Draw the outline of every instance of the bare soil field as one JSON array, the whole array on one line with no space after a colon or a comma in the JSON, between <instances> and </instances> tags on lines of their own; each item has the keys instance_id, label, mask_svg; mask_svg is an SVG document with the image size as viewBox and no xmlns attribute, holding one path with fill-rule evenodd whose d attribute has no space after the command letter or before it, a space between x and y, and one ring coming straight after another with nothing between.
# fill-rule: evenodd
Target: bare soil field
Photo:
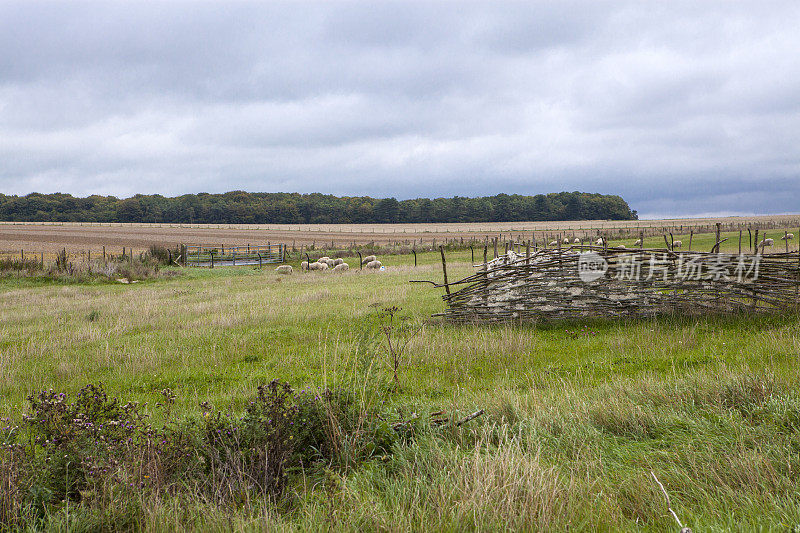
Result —
<instances>
[{"instance_id":1,"label":"bare soil field","mask_svg":"<svg viewBox=\"0 0 800 533\"><path fill-rule=\"evenodd\" d=\"M91 251L100 253L105 246L108 253L120 253L123 247L137 252L146 249L152 244L171 246L180 244L249 245L283 242L295 246L308 245L341 247L350 244L385 243L427 244L455 239L478 240L500 236L528 239L535 235L544 239L559 233L581 236L629 230L634 233L642 230L687 232L693 228L696 232L710 232L717 221L730 228L746 228L748 224L757 224L771 229L784 228L797 230L800 225L800 215L766 215L762 216L630 221L553 221L531 222L457 223L394 224L316 224L296 225L199 224L50 223L0 222L0 252L15 252L19 251L53 253L64 248L71 252Z\"/></svg>"}]
</instances>

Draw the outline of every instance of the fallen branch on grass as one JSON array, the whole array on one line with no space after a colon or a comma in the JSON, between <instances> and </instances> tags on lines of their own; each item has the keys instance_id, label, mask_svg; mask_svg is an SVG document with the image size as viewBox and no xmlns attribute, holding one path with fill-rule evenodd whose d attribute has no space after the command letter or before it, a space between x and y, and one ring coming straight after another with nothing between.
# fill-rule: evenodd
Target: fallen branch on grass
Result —
<instances>
[{"instance_id":1,"label":"fallen branch on grass","mask_svg":"<svg viewBox=\"0 0 800 533\"><path fill-rule=\"evenodd\" d=\"M670 512L678 524L680 528L680 533L692 533L691 529L683 526L677 515L672 508L670 498L667 492L664 487L658 479L653 471L651 469L651 474L654 479L659 486L666 499L668 512Z\"/></svg>"},{"instance_id":2,"label":"fallen branch on grass","mask_svg":"<svg viewBox=\"0 0 800 533\"><path fill-rule=\"evenodd\" d=\"M460 426L484 414L484 411L485 410L481 409L471 414L459 421L455 424L456 426Z\"/></svg>"}]
</instances>

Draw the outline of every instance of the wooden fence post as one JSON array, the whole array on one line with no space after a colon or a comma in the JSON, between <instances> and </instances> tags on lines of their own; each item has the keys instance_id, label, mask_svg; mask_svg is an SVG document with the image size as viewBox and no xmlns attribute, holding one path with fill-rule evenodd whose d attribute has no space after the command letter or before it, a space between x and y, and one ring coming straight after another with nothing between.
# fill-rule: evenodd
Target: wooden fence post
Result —
<instances>
[{"instance_id":1,"label":"wooden fence post","mask_svg":"<svg viewBox=\"0 0 800 533\"><path fill-rule=\"evenodd\" d=\"M489 291L488 286L488 262L487 258L488 254L488 244L484 246L483 257L484 286L484 300L485 304L488 304Z\"/></svg>"},{"instance_id":2,"label":"wooden fence post","mask_svg":"<svg viewBox=\"0 0 800 533\"><path fill-rule=\"evenodd\" d=\"M759 230L760 229L756 228L755 233L755 235L753 243L755 248L754 253L757 254L759 246L758 245L758 240Z\"/></svg>"},{"instance_id":3,"label":"wooden fence post","mask_svg":"<svg viewBox=\"0 0 800 533\"><path fill-rule=\"evenodd\" d=\"M450 291L448 283L447 273L446 266L446 260L443 246L440 245L439 248L441 256L442 262L443 272L444 284L447 295L450 295Z\"/></svg>"}]
</instances>

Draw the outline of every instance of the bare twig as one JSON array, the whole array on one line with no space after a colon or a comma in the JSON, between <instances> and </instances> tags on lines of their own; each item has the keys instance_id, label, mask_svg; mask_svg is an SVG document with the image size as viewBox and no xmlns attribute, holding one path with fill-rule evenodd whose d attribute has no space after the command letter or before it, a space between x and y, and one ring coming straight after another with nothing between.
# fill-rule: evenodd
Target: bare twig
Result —
<instances>
[{"instance_id":1,"label":"bare twig","mask_svg":"<svg viewBox=\"0 0 800 533\"><path fill-rule=\"evenodd\" d=\"M653 471L651 469L651 474L654 479L660 488L665 497L667 504L667 508L674 518L678 524L681 529L681 533L691 533L691 529L683 526L677 515L671 506L671 501L669 496L666 490Z\"/></svg>"},{"instance_id":2,"label":"bare twig","mask_svg":"<svg viewBox=\"0 0 800 533\"><path fill-rule=\"evenodd\" d=\"M484 414L484 411L485 410L481 409L477 411L456 422L455 426L460 426Z\"/></svg>"}]
</instances>

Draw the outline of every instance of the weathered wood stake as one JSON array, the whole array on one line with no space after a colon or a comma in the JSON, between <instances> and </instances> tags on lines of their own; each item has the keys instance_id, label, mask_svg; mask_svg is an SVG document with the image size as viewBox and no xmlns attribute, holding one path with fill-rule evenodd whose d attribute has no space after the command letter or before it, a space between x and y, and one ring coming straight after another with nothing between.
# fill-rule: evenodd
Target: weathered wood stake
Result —
<instances>
[{"instance_id":1,"label":"weathered wood stake","mask_svg":"<svg viewBox=\"0 0 800 533\"><path fill-rule=\"evenodd\" d=\"M450 289L448 283L447 273L446 266L446 260L443 246L440 245L439 249L441 254L442 263L443 271L444 284L446 293L449 297L450 293Z\"/></svg>"}]
</instances>

